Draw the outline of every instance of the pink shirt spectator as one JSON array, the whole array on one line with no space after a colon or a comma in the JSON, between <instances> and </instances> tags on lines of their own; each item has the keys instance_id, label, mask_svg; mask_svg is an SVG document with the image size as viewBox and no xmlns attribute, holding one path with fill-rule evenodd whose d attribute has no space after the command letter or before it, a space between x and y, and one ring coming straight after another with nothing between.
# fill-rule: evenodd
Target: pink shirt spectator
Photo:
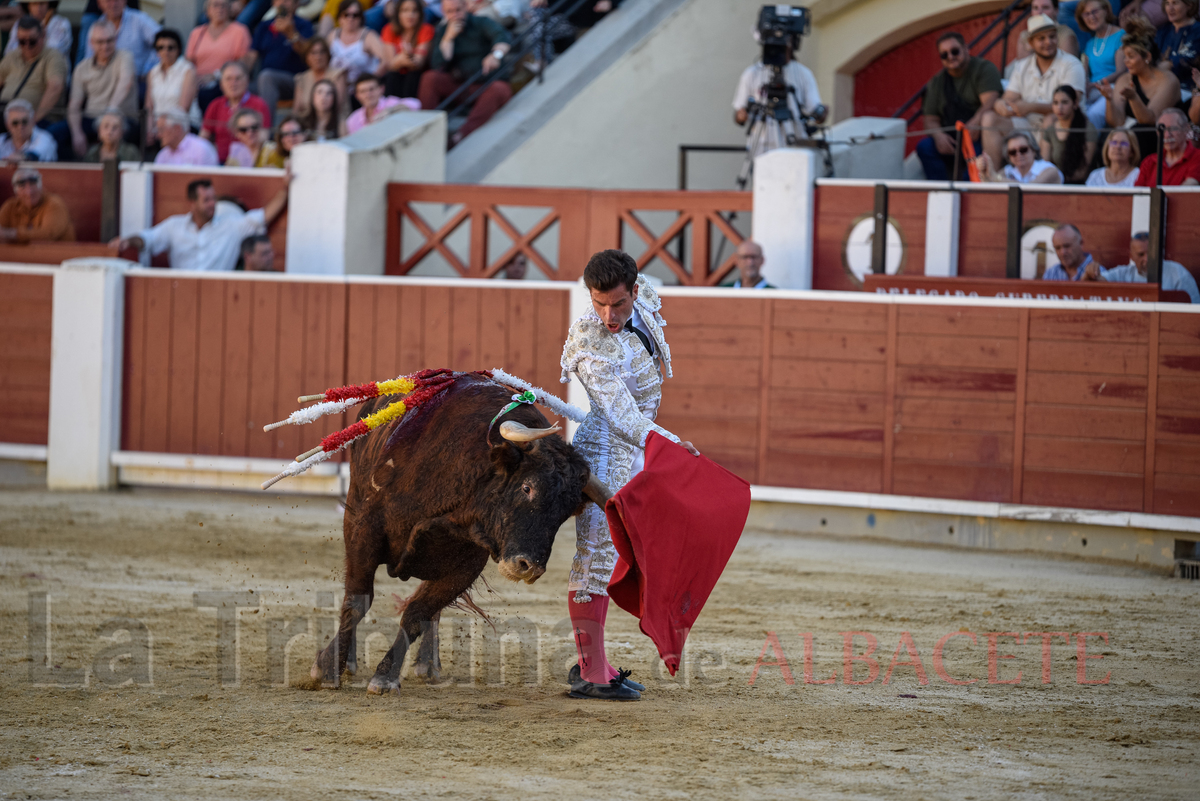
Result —
<instances>
[{"instance_id":1,"label":"pink shirt spectator","mask_svg":"<svg viewBox=\"0 0 1200 801\"><path fill-rule=\"evenodd\" d=\"M376 118L382 112L400 105L406 106L410 110L420 110L420 101L413 98L399 98L386 96L381 98L375 109ZM352 134L369 124L366 115L366 109L360 107L347 118L346 125L348 132Z\"/></svg>"},{"instance_id":2,"label":"pink shirt spectator","mask_svg":"<svg viewBox=\"0 0 1200 801\"><path fill-rule=\"evenodd\" d=\"M204 114L203 129L212 134L216 146L219 162L223 164L228 157L229 148L234 138L228 124L235 111L241 108L248 108L257 111L269 126L272 114L260 97L247 92L237 106L231 106L224 96L218 97L209 104Z\"/></svg>"},{"instance_id":3,"label":"pink shirt spectator","mask_svg":"<svg viewBox=\"0 0 1200 801\"><path fill-rule=\"evenodd\" d=\"M208 25L195 27L188 38L186 50L186 57L196 68L202 84L225 64L230 61L240 60L249 51L252 41L250 33L246 26L235 21L230 23L215 40L208 36Z\"/></svg>"},{"instance_id":4,"label":"pink shirt spectator","mask_svg":"<svg viewBox=\"0 0 1200 801\"><path fill-rule=\"evenodd\" d=\"M219 166L216 149L206 140L194 134L188 133L184 137L177 148L173 149L164 146L155 157L155 164L185 166Z\"/></svg>"}]
</instances>

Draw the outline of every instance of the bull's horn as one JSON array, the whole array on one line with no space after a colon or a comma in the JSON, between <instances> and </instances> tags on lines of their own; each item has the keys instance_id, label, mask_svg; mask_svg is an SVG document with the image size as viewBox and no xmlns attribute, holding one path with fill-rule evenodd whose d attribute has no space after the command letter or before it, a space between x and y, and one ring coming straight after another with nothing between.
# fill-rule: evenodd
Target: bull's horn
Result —
<instances>
[{"instance_id":1,"label":"bull's horn","mask_svg":"<svg viewBox=\"0 0 1200 801\"><path fill-rule=\"evenodd\" d=\"M544 429L533 429L514 421L507 421L500 424L500 435L508 441L519 442L533 441L561 431L561 427L557 425Z\"/></svg>"},{"instance_id":2,"label":"bull's horn","mask_svg":"<svg viewBox=\"0 0 1200 801\"><path fill-rule=\"evenodd\" d=\"M583 490L584 496L596 503L602 509L604 509L611 495L608 489L598 478L595 474L590 474L587 482Z\"/></svg>"}]
</instances>

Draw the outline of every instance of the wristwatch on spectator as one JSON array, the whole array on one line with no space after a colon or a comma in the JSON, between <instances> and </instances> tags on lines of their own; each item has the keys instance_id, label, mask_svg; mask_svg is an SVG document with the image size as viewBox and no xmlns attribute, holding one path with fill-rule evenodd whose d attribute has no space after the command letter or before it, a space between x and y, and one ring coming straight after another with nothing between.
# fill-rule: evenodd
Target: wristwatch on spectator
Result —
<instances>
[{"instance_id":1,"label":"wristwatch on spectator","mask_svg":"<svg viewBox=\"0 0 1200 801\"><path fill-rule=\"evenodd\" d=\"M499 48L495 48L491 53L492 57L499 61L503 59L505 54L505 51Z\"/></svg>"}]
</instances>

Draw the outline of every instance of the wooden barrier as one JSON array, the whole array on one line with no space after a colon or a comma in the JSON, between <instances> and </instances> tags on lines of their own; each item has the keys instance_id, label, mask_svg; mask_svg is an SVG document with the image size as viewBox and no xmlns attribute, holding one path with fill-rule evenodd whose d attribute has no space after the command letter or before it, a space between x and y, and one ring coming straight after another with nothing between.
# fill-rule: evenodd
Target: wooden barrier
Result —
<instances>
[{"instance_id":1,"label":"wooden barrier","mask_svg":"<svg viewBox=\"0 0 1200 801\"><path fill-rule=\"evenodd\" d=\"M1066 281L991 279L980 278L869 274L863 282L867 292L921 296L1009 298L1016 300L1034 299L1051 300L1154 302L1169 302L1190 303L1190 297L1183 291L1164 291L1157 284L1097 281Z\"/></svg>"},{"instance_id":2,"label":"wooden barrier","mask_svg":"<svg viewBox=\"0 0 1200 801\"><path fill-rule=\"evenodd\" d=\"M114 251L109 249L105 243L76 241L78 242L35 242L23 244L7 243L0 244L0 263L19 263L52 265L56 266L69 259L90 257L99 258L110 258L119 255ZM127 251L121 255L127 257L132 256L136 262L136 252Z\"/></svg>"},{"instance_id":3,"label":"wooden barrier","mask_svg":"<svg viewBox=\"0 0 1200 801\"><path fill-rule=\"evenodd\" d=\"M18 267L0 271L0 406L5 410L0 419L0 442L40 445L48 444L48 432L53 278L49 271L25 270Z\"/></svg>"}]
</instances>

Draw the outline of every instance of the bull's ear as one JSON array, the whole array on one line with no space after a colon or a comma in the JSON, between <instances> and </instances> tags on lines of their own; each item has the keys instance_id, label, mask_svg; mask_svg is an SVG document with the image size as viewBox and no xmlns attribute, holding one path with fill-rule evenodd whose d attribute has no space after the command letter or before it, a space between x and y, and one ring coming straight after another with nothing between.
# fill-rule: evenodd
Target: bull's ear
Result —
<instances>
[{"instance_id":1,"label":"bull's ear","mask_svg":"<svg viewBox=\"0 0 1200 801\"><path fill-rule=\"evenodd\" d=\"M521 463L525 454L520 447L507 441L501 441L500 443L492 446L490 455L493 463L499 471L508 474L515 472Z\"/></svg>"}]
</instances>

